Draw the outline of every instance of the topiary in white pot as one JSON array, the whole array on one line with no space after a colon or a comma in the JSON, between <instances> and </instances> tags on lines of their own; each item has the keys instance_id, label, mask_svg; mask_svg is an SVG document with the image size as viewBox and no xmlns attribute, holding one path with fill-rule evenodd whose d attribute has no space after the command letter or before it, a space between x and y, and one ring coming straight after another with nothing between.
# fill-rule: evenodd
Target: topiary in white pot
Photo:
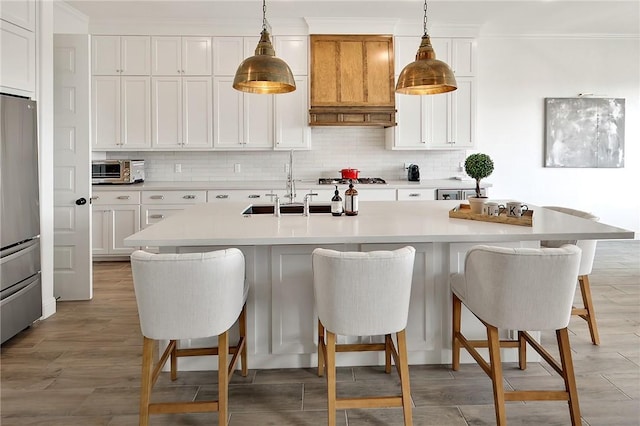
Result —
<instances>
[{"instance_id":1,"label":"topiary in white pot","mask_svg":"<svg viewBox=\"0 0 640 426\"><path fill-rule=\"evenodd\" d=\"M470 204L472 213L481 214L482 212L482 207L486 198L481 195L480 183L481 179L490 176L494 169L494 164L491 158L486 154L480 153L470 154L465 161L465 172L476 181L476 196L468 199Z\"/></svg>"}]
</instances>

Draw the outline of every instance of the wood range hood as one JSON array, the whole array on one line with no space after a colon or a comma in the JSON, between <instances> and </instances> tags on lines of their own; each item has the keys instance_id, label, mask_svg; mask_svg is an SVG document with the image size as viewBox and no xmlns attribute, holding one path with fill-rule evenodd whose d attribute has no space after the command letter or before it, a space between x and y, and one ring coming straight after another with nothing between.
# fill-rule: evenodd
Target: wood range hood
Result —
<instances>
[{"instance_id":1,"label":"wood range hood","mask_svg":"<svg viewBox=\"0 0 640 426\"><path fill-rule=\"evenodd\" d=\"M309 120L310 126L377 126L388 127L396 125L395 119L394 64L393 39L391 35L323 35L310 35L311 57L311 85Z\"/></svg>"}]
</instances>

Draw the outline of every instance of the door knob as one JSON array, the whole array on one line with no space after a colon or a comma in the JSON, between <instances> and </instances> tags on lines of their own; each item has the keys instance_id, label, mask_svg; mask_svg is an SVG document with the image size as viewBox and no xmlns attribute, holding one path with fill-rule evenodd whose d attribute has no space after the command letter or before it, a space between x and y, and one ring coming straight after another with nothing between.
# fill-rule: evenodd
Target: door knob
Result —
<instances>
[{"instance_id":1,"label":"door knob","mask_svg":"<svg viewBox=\"0 0 640 426\"><path fill-rule=\"evenodd\" d=\"M87 201L85 198L80 198L75 201L76 206L77 205L84 205L88 202Z\"/></svg>"}]
</instances>

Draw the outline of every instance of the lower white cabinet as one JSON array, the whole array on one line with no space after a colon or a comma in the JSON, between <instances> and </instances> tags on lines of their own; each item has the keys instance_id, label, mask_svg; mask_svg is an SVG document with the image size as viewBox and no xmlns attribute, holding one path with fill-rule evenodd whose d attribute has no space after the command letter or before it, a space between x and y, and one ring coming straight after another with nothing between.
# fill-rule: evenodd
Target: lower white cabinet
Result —
<instances>
[{"instance_id":1,"label":"lower white cabinet","mask_svg":"<svg viewBox=\"0 0 640 426\"><path fill-rule=\"evenodd\" d=\"M272 202L271 190L209 190L207 193L207 201L215 203L234 201L247 201L247 203L261 203Z\"/></svg>"},{"instance_id":2,"label":"lower white cabinet","mask_svg":"<svg viewBox=\"0 0 640 426\"><path fill-rule=\"evenodd\" d=\"M126 247L123 242L126 237L140 230L140 191L106 191L102 192L94 190L94 195L92 199L92 256L126 256L131 254L135 249L131 247Z\"/></svg>"}]
</instances>

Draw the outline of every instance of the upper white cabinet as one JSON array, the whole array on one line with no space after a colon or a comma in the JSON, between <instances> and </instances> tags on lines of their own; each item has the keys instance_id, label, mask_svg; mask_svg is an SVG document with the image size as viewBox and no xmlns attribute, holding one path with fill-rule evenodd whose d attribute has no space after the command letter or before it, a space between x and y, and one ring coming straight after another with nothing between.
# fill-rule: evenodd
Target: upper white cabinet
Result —
<instances>
[{"instance_id":1,"label":"upper white cabinet","mask_svg":"<svg viewBox=\"0 0 640 426\"><path fill-rule=\"evenodd\" d=\"M294 76L303 75L308 75L308 44L309 40L307 36L276 36L274 39L274 45L276 56L285 61L289 66Z\"/></svg>"},{"instance_id":2,"label":"upper white cabinet","mask_svg":"<svg viewBox=\"0 0 640 426\"><path fill-rule=\"evenodd\" d=\"M152 48L152 74L159 76L178 76L182 75L197 76L211 76L212 53L211 37L198 37L194 36L186 37L171 37L159 36L151 38Z\"/></svg>"},{"instance_id":3,"label":"upper white cabinet","mask_svg":"<svg viewBox=\"0 0 640 426\"><path fill-rule=\"evenodd\" d=\"M467 149L475 147L476 65L476 46L475 39L467 38L437 39L431 38L432 44L436 53L436 57L450 65L455 74L458 87L456 91L443 94L421 96L396 94L397 126L388 128L385 135L387 148L397 150L450 149ZM414 61L421 37L396 37L395 51L396 55L396 69L398 73L409 63Z\"/></svg>"},{"instance_id":4,"label":"upper white cabinet","mask_svg":"<svg viewBox=\"0 0 640 426\"><path fill-rule=\"evenodd\" d=\"M203 77L192 76L188 77L152 77L152 148L165 149L212 148L212 125L213 115L212 92L212 81L210 77Z\"/></svg>"},{"instance_id":5,"label":"upper white cabinet","mask_svg":"<svg viewBox=\"0 0 640 426\"><path fill-rule=\"evenodd\" d=\"M0 19L11 23L32 32L35 32L36 26L36 0L10 0L12 1L3 0L0 6Z\"/></svg>"},{"instance_id":6,"label":"upper white cabinet","mask_svg":"<svg viewBox=\"0 0 640 426\"><path fill-rule=\"evenodd\" d=\"M214 53L213 66L213 74L216 76L234 76L240 63L248 56L253 56L259 38L255 37L213 37L213 49ZM250 43L254 41L253 50L251 48ZM245 53L245 43L248 46Z\"/></svg>"},{"instance_id":7,"label":"upper white cabinet","mask_svg":"<svg viewBox=\"0 0 640 426\"><path fill-rule=\"evenodd\" d=\"M142 76L149 75L151 70L150 40L150 36L92 36L92 75L138 75Z\"/></svg>"},{"instance_id":8,"label":"upper white cabinet","mask_svg":"<svg viewBox=\"0 0 640 426\"><path fill-rule=\"evenodd\" d=\"M141 77L94 76L92 80L92 148L98 150L150 148L151 142L150 77Z\"/></svg>"},{"instance_id":9,"label":"upper white cabinet","mask_svg":"<svg viewBox=\"0 0 640 426\"><path fill-rule=\"evenodd\" d=\"M3 92L11 93L26 96L30 96L35 90L36 55L35 42L35 33L24 28L10 23L0 19L0 85ZM1 8L5 7L4 1Z\"/></svg>"}]
</instances>

